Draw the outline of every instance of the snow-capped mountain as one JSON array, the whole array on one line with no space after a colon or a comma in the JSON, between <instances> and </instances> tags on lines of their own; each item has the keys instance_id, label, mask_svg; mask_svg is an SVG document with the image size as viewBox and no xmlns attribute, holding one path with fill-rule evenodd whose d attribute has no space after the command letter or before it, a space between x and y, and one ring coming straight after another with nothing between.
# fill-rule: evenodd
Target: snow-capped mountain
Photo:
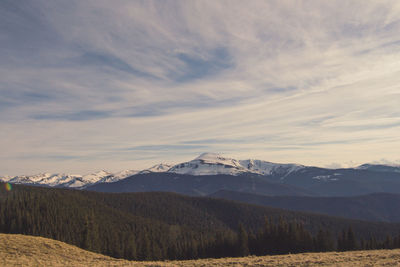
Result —
<instances>
[{"instance_id":1,"label":"snow-capped mountain","mask_svg":"<svg viewBox=\"0 0 400 267\"><path fill-rule=\"evenodd\" d=\"M137 174L158 173L172 173L192 175L217 175L221 174L228 175L239 175L245 173L249 173L263 175L267 175L278 174L285 175L303 168L304 166L292 164L277 164L265 161L257 160L238 160L221 156L215 153L204 153L193 160L175 165L171 165L162 163L141 171L131 170L126 170L115 173L111 173L103 170L93 173L85 175L76 175L56 173L56 174L45 173L34 175L25 175L12 177L8 176L0 177L0 181L21 184L30 184L57 187L84 188L90 185L101 183L109 183L118 181Z\"/></svg>"},{"instance_id":2,"label":"snow-capped mountain","mask_svg":"<svg viewBox=\"0 0 400 267\"><path fill-rule=\"evenodd\" d=\"M21 184L40 185L54 187L85 188L87 186L99 183L109 183L118 181L134 175L140 173L167 172L173 165L163 164L158 164L146 169L141 171L135 170L126 170L114 173L108 172L104 170L89 174L85 175L75 175L59 173L52 174L50 173L44 173L33 175L22 175L13 177L9 176L0 177L0 182L7 182L17 184Z\"/></svg>"},{"instance_id":3,"label":"snow-capped mountain","mask_svg":"<svg viewBox=\"0 0 400 267\"><path fill-rule=\"evenodd\" d=\"M16 176L9 179L0 178L1 181L18 184L32 184L52 186L77 187L84 183L82 180L82 176L78 175L62 174L40 173L42 174L30 175L31 176L26 175Z\"/></svg>"},{"instance_id":4,"label":"snow-capped mountain","mask_svg":"<svg viewBox=\"0 0 400 267\"><path fill-rule=\"evenodd\" d=\"M7 182L14 178L15 177L9 176L8 175L6 176L0 177L0 181L3 182Z\"/></svg>"},{"instance_id":5,"label":"snow-capped mountain","mask_svg":"<svg viewBox=\"0 0 400 267\"><path fill-rule=\"evenodd\" d=\"M215 175L219 174L232 175L237 175L245 173L252 173L262 175L268 175L277 174L286 175L294 171L304 168L302 165L290 164L280 164L259 160L254 160L250 159L246 160L238 160L230 158L227 158L215 153L203 153L198 157L191 161L175 165L167 171L173 173L195 175Z\"/></svg>"},{"instance_id":6,"label":"snow-capped mountain","mask_svg":"<svg viewBox=\"0 0 400 267\"><path fill-rule=\"evenodd\" d=\"M241 160L239 161L241 165L249 170L249 171L264 175L268 175L277 174L287 175L291 173L299 170L304 168L306 166L294 164L282 164L274 163L266 161L249 159L250 160Z\"/></svg>"},{"instance_id":7,"label":"snow-capped mountain","mask_svg":"<svg viewBox=\"0 0 400 267\"><path fill-rule=\"evenodd\" d=\"M140 171L134 170L125 170L113 174L112 177L106 177L105 181L108 182L113 182L117 180L121 180L125 178L129 177L138 173Z\"/></svg>"},{"instance_id":8,"label":"snow-capped mountain","mask_svg":"<svg viewBox=\"0 0 400 267\"><path fill-rule=\"evenodd\" d=\"M103 170L86 175L56 174L45 173L29 176L25 175L12 177L8 176L0 177L0 181L19 184L28 184L55 187L84 188L95 184L116 182L123 179L136 175L143 175L155 173L160 174L164 173L199 176L212 175L227 175L238 176L244 174L267 176L272 181L283 183L291 183L297 186L306 184L310 186L314 186L316 182L336 182L350 175L355 171L371 171L376 174L377 172L396 173L400 173L400 166L364 164L354 169L347 169L347 175L342 175L343 171L338 172L334 170L306 166L294 164L279 164L266 161L252 159L242 160L238 160L222 156L215 153L204 153L193 160L174 165L164 164L158 164L142 171L132 170L126 170L115 173L108 172Z\"/></svg>"},{"instance_id":9,"label":"snow-capped mountain","mask_svg":"<svg viewBox=\"0 0 400 267\"><path fill-rule=\"evenodd\" d=\"M81 188L98 183L106 183L118 181L132 175L138 173L138 171L128 170L116 173L111 173L103 170L83 176L81 175L62 174L58 173L54 174L48 173L43 173L35 175L24 175L12 177L8 176L0 177L0 181L18 184L25 184L40 185L54 187L60 187Z\"/></svg>"},{"instance_id":10,"label":"snow-capped mountain","mask_svg":"<svg viewBox=\"0 0 400 267\"><path fill-rule=\"evenodd\" d=\"M146 173L163 172L167 172L173 165L166 164L162 163L155 165L147 169L143 170L138 173L142 174Z\"/></svg>"},{"instance_id":11,"label":"snow-capped mountain","mask_svg":"<svg viewBox=\"0 0 400 267\"><path fill-rule=\"evenodd\" d=\"M246 172L249 172L249 169L243 167L238 160L223 157L217 154L213 153L203 153L198 157L191 161L178 164L169 169L168 172L173 173L195 175L214 175L218 174L235 175Z\"/></svg>"}]
</instances>

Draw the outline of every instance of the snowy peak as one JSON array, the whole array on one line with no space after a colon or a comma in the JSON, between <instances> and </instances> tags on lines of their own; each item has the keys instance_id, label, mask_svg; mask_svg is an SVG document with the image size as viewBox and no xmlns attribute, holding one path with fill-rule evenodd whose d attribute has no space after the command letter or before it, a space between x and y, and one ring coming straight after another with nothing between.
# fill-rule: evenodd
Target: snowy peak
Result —
<instances>
[{"instance_id":1,"label":"snowy peak","mask_svg":"<svg viewBox=\"0 0 400 267\"><path fill-rule=\"evenodd\" d=\"M12 179L14 178L11 176L7 176L9 175L1 177L0 178L0 182L8 182Z\"/></svg>"},{"instance_id":2,"label":"snowy peak","mask_svg":"<svg viewBox=\"0 0 400 267\"><path fill-rule=\"evenodd\" d=\"M191 161L175 165L168 172L176 173L180 174L199 175L215 175L220 174L233 175L237 175L241 173L248 172L247 169L240 165L239 161L230 158L226 158L214 153L203 153L198 157Z\"/></svg>"},{"instance_id":3,"label":"snowy peak","mask_svg":"<svg viewBox=\"0 0 400 267\"><path fill-rule=\"evenodd\" d=\"M290 173L301 169L305 167L303 165L291 164L282 164L274 163L266 161L250 159L247 160L241 160L239 161L242 166L246 168L251 172L254 172L263 175L282 174L286 174L286 175Z\"/></svg>"},{"instance_id":4,"label":"snowy peak","mask_svg":"<svg viewBox=\"0 0 400 267\"><path fill-rule=\"evenodd\" d=\"M82 179L80 175L58 174L43 173L29 176L25 175L12 177L12 178L7 181L11 183L22 184L34 184L52 186L59 186L59 185L63 186L68 185L72 183L78 179ZM5 181L5 179L1 178L0 179L0 180Z\"/></svg>"},{"instance_id":5,"label":"snowy peak","mask_svg":"<svg viewBox=\"0 0 400 267\"><path fill-rule=\"evenodd\" d=\"M235 167L241 167L240 163L237 160L229 158L226 158L218 154L214 153L204 153L202 154L193 161L200 161L204 163L204 164L208 164L213 165L211 164L216 164Z\"/></svg>"},{"instance_id":6,"label":"snowy peak","mask_svg":"<svg viewBox=\"0 0 400 267\"><path fill-rule=\"evenodd\" d=\"M125 178L132 175L136 174L138 171L129 170L120 172L114 174L103 170L94 173L82 176L83 175L75 175L58 173L54 174L48 173L44 173L33 175L24 175L12 177L7 176L3 177L0 177L0 182L8 182L18 184L30 184L47 186L54 187L59 187L82 188L97 183L105 183L114 182Z\"/></svg>"},{"instance_id":7,"label":"snowy peak","mask_svg":"<svg viewBox=\"0 0 400 267\"><path fill-rule=\"evenodd\" d=\"M106 171L102 170L91 174L85 175L82 177L82 181L89 183L95 183L103 178L107 177L108 176L113 176L111 175L113 174Z\"/></svg>"},{"instance_id":8,"label":"snowy peak","mask_svg":"<svg viewBox=\"0 0 400 267\"><path fill-rule=\"evenodd\" d=\"M221 156L221 155L214 153L204 153L191 161L175 165L168 172L183 174L198 175L215 175L219 174L236 175L244 173L252 173L262 175L267 175L278 174L283 176L303 168L305 166L293 164L278 164L265 161L248 159L249 160L238 160Z\"/></svg>"},{"instance_id":9,"label":"snowy peak","mask_svg":"<svg viewBox=\"0 0 400 267\"><path fill-rule=\"evenodd\" d=\"M140 173L142 174L147 173L163 172L167 172L172 166L172 165L161 163L156 165L155 165L149 168L139 172Z\"/></svg>"}]
</instances>

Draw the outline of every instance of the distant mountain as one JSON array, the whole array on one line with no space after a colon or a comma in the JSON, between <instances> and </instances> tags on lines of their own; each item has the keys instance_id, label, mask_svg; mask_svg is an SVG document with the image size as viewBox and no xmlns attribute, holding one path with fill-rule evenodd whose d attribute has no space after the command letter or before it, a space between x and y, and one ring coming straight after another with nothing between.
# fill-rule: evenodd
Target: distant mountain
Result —
<instances>
[{"instance_id":1,"label":"distant mountain","mask_svg":"<svg viewBox=\"0 0 400 267\"><path fill-rule=\"evenodd\" d=\"M342 169L329 169L292 164L279 164L266 161L250 159L246 160L238 160L226 157L213 153L204 153L192 160L174 165L160 164L141 171L128 170L117 173L111 173L103 171L88 175L48 174L42 174L30 176L0 177L0 181L14 183L56 187L68 187L82 189L95 185L105 184L91 188L94 190L120 192L114 188L119 188L125 192L129 189L135 191L169 191L187 194L195 194L200 195L212 193L221 190L228 190L269 195L303 195L326 196L353 196L379 192L394 193L400 193L400 166L364 164L356 168ZM135 182L131 178L126 184L126 189L110 183L119 182L135 176ZM175 182L171 177L178 177ZM143 174L150 174L146 178Z\"/></svg>"},{"instance_id":2,"label":"distant mountain","mask_svg":"<svg viewBox=\"0 0 400 267\"><path fill-rule=\"evenodd\" d=\"M363 164L356 168L358 169L374 171L381 172L396 172L400 173L400 165L392 165L374 164Z\"/></svg>"},{"instance_id":3,"label":"distant mountain","mask_svg":"<svg viewBox=\"0 0 400 267\"><path fill-rule=\"evenodd\" d=\"M268 176L269 179L278 182L302 188L308 191L312 192L316 195L325 196L351 196L362 195L381 192L400 194L400 173L396 172L382 172L360 169L328 169L312 167L306 167L298 171L290 173L284 176L280 175L272 175Z\"/></svg>"},{"instance_id":4,"label":"distant mountain","mask_svg":"<svg viewBox=\"0 0 400 267\"><path fill-rule=\"evenodd\" d=\"M137 173L141 174L150 173L167 172L172 166L172 165L161 163L156 165L155 165L147 169L143 170Z\"/></svg>"},{"instance_id":5,"label":"distant mountain","mask_svg":"<svg viewBox=\"0 0 400 267\"><path fill-rule=\"evenodd\" d=\"M209 197L226 199L246 203L285 209L289 210L298 211L312 212L329 215L337 217L344 217L348 218L373 221L400 222L400 194L377 193L368 195L348 197L316 197L294 196L268 196L232 191L222 190L209 195Z\"/></svg>"},{"instance_id":6,"label":"distant mountain","mask_svg":"<svg viewBox=\"0 0 400 267\"><path fill-rule=\"evenodd\" d=\"M305 168L305 166L296 164L282 164L259 160L247 159L249 160L241 160L239 161L241 165L248 169L249 171L263 175L269 176L272 175L278 175L282 178L293 172L296 172L304 168Z\"/></svg>"},{"instance_id":7,"label":"distant mountain","mask_svg":"<svg viewBox=\"0 0 400 267\"><path fill-rule=\"evenodd\" d=\"M248 173L244 173L240 175L205 175L197 176L184 174L168 173L147 173L135 175L117 182L107 184L101 183L86 187L86 190L105 192L148 192L155 191L174 192L189 195L200 196L204 196L223 189L244 192L248 192L267 195L313 195L306 190L295 186L277 183L269 181L263 176L256 174Z\"/></svg>"},{"instance_id":8,"label":"distant mountain","mask_svg":"<svg viewBox=\"0 0 400 267\"><path fill-rule=\"evenodd\" d=\"M294 171L304 168L304 166L292 164L279 164L258 160L238 160L224 157L218 154L212 153L203 153L198 157L191 161L174 165L164 164L158 164L142 171L130 170L123 171L116 173L111 173L106 171L102 171L92 174L86 175L54 174L46 173L35 175L26 175L11 177L8 176L0 177L0 181L21 184L26 184L56 187L61 187L84 188L90 185L101 183L108 183L118 181L136 174L163 173L172 173L199 176L206 175L233 175L235 176L244 174L270 175L274 174L283 176Z\"/></svg>"},{"instance_id":9,"label":"distant mountain","mask_svg":"<svg viewBox=\"0 0 400 267\"><path fill-rule=\"evenodd\" d=\"M87 189L91 190L109 192L129 192L162 191L175 192L192 195L203 195L222 190L227 190L260 194L272 196L282 195L313 196L351 196L362 195L380 192L400 194L400 172L378 171L360 168L340 169L329 169L290 164L279 164L256 160L237 160L223 157L217 154L205 153L191 161L175 165L165 172L159 172L154 175L145 176L135 175L126 180L111 184L98 184Z\"/></svg>"},{"instance_id":10,"label":"distant mountain","mask_svg":"<svg viewBox=\"0 0 400 267\"><path fill-rule=\"evenodd\" d=\"M230 158L227 158L215 153L203 153L198 157L191 161L178 164L169 169L168 172L181 174L198 175L217 175L221 174L228 175L239 175L245 173L249 173L263 175L280 174L284 175L304 168L302 165L290 164L280 164L257 160L238 160Z\"/></svg>"},{"instance_id":11,"label":"distant mountain","mask_svg":"<svg viewBox=\"0 0 400 267\"><path fill-rule=\"evenodd\" d=\"M220 174L227 175L237 175L249 172L248 169L240 165L239 161L234 159L226 158L214 153L203 153L198 157L191 161L183 163L177 164L167 171L171 173L194 175L216 175Z\"/></svg>"},{"instance_id":12,"label":"distant mountain","mask_svg":"<svg viewBox=\"0 0 400 267\"><path fill-rule=\"evenodd\" d=\"M9 176L0 177L0 182L7 182L15 184L22 184L42 186L53 187L64 187L82 189L88 186L100 183L112 183L140 173L140 174L158 172L165 172L169 170L173 165L162 164L158 164L147 169L141 171L133 170L126 170L114 173L103 170L93 173L85 175L77 175L58 173L53 174L49 173L44 173L33 175L22 175L13 177Z\"/></svg>"},{"instance_id":13,"label":"distant mountain","mask_svg":"<svg viewBox=\"0 0 400 267\"><path fill-rule=\"evenodd\" d=\"M98 172L82 176L83 175L59 174L60 173L53 174L49 173L45 173L34 175L26 175L11 177L0 177L0 181L18 184L41 185L39 186L59 187L82 188L92 184L101 183L108 183L115 182L138 173L138 171L130 170L123 171L116 173L110 173L103 170Z\"/></svg>"}]
</instances>

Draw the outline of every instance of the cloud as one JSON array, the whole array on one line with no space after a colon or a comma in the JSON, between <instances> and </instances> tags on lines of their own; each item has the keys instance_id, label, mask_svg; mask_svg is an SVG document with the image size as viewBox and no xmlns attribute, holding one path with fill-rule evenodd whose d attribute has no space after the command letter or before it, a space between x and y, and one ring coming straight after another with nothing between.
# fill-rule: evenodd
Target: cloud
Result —
<instances>
[{"instance_id":1,"label":"cloud","mask_svg":"<svg viewBox=\"0 0 400 267\"><path fill-rule=\"evenodd\" d=\"M207 146L203 145L143 145L142 146L138 146L127 148L127 150L144 151L153 151L157 152L161 151L186 150L203 150L208 148Z\"/></svg>"},{"instance_id":2,"label":"cloud","mask_svg":"<svg viewBox=\"0 0 400 267\"><path fill-rule=\"evenodd\" d=\"M77 112L61 114L60 113L56 114L52 113L33 115L32 118L38 120L62 120L77 121L81 121L97 119L102 119L107 118L112 116L112 113L107 111L86 110L82 110Z\"/></svg>"},{"instance_id":3,"label":"cloud","mask_svg":"<svg viewBox=\"0 0 400 267\"><path fill-rule=\"evenodd\" d=\"M382 164L392 166L400 166L400 160L394 160L396 161L389 160L382 158L383 159L373 161L372 164Z\"/></svg>"},{"instance_id":4,"label":"cloud","mask_svg":"<svg viewBox=\"0 0 400 267\"><path fill-rule=\"evenodd\" d=\"M138 70L134 68L126 62L119 58L113 55L105 53L91 52L84 53L76 60L78 64L84 65L95 66L100 68L102 67L106 67L120 71L129 73L139 77L157 79L154 75Z\"/></svg>"},{"instance_id":5,"label":"cloud","mask_svg":"<svg viewBox=\"0 0 400 267\"><path fill-rule=\"evenodd\" d=\"M27 4L14 1L1 1L0 8L0 50L2 57L0 64L0 136L1 156L4 160L0 165L0 173L17 174L23 164L27 171L47 168L77 171L110 167L115 169L147 167L167 157L175 161L191 159L201 150L223 152L238 158L259 158L273 161L323 165L333 162L345 164L351 160L358 162L371 162L379 158L397 161L400 140L398 136L400 113L399 99L400 43L400 4L394 1L347 1L312 2L308 1L251 2L233 1L132 1L70 1L66 3L37 0ZM85 160L73 159L51 163L43 158L11 160L26 155L77 155ZM137 147L143 150L125 150Z\"/></svg>"},{"instance_id":6,"label":"cloud","mask_svg":"<svg viewBox=\"0 0 400 267\"><path fill-rule=\"evenodd\" d=\"M183 141L180 143L185 144L229 144L242 143L245 141L242 139L200 139L198 140L193 140Z\"/></svg>"},{"instance_id":7,"label":"cloud","mask_svg":"<svg viewBox=\"0 0 400 267\"><path fill-rule=\"evenodd\" d=\"M170 74L173 80L177 82L189 82L195 79L205 78L209 76L215 76L225 69L232 68L233 66L228 50L225 48L221 47L213 50L208 53L204 56L195 54L178 53L176 57L183 63L183 65L179 72Z\"/></svg>"}]
</instances>

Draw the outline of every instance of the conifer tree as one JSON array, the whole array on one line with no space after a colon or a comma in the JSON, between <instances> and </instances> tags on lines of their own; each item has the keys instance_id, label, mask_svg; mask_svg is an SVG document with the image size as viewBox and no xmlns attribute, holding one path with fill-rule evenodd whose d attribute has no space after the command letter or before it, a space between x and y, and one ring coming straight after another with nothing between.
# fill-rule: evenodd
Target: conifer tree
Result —
<instances>
[{"instance_id":1,"label":"conifer tree","mask_svg":"<svg viewBox=\"0 0 400 267\"><path fill-rule=\"evenodd\" d=\"M346 249L347 250L356 250L358 248L357 243L352 227L349 227L347 232Z\"/></svg>"},{"instance_id":2,"label":"conifer tree","mask_svg":"<svg viewBox=\"0 0 400 267\"><path fill-rule=\"evenodd\" d=\"M238 239L238 252L239 256L246 256L249 254L248 239L248 235L242 223L239 224Z\"/></svg>"}]
</instances>

